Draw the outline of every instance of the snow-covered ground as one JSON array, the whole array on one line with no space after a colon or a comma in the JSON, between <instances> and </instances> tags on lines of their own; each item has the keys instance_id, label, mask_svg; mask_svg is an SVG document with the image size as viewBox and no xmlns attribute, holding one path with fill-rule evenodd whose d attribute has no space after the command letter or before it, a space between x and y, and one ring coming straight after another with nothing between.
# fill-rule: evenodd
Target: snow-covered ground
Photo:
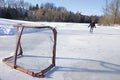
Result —
<instances>
[{"instance_id":1,"label":"snow-covered ground","mask_svg":"<svg viewBox=\"0 0 120 80\"><path fill-rule=\"evenodd\" d=\"M2 62L2 59L6 57L11 55L11 53L13 53L15 45L13 44L15 40L14 41L15 37L10 35L10 36L4 35L6 36L1 35L0 38L0 80L120 80L120 34L120 26L113 27L103 26L98 26L96 27L98 28L94 29L94 33L92 34L89 33L89 29L87 26L90 24L72 23L65 23L45 22L34 22L34 23L42 25L50 25L56 27L58 33L56 57L57 57L56 62L56 67L51 71L47 74L45 78L40 78L32 77L24 73L11 68ZM8 28L7 29L13 24L18 23L30 23L32 22L14 20L0 19L0 25L7 25ZM35 35L31 35L31 37L33 36ZM8 29L11 30L11 29L12 28Z\"/></svg>"}]
</instances>

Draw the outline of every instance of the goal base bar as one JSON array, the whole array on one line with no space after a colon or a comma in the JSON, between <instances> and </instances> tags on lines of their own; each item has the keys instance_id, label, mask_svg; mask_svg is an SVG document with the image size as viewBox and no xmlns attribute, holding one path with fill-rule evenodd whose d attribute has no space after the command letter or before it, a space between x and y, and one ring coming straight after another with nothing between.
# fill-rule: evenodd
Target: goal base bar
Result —
<instances>
[{"instance_id":1,"label":"goal base bar","mask_svg":"<svg viewBox=\"0 0 120 80\"><path fill-rule=\"evenodd\" d=\"M55 64L52 64L43 70L37 73L35 73L22 67L17 65L15 66L11 63L9 62L11 58L12 59L15 57L13 56L9 56L11 57L4 58L2 61L7 65L14 69L18 70L25 73L34 77L45 77L45 74L53 68L55 67Z\"/></svg>"}]
</instances>

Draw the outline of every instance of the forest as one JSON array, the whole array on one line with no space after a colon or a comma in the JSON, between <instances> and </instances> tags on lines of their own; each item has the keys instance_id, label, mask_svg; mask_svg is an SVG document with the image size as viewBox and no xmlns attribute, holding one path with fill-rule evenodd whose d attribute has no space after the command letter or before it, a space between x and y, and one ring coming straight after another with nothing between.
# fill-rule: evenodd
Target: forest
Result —
<instances>
[{"instance_id":1,"label":"forest","mask_svg":"<svg viewBox=\"0 0 120 80\"><path fill-rule=\"evenodd\" d=\"M120 24L120 2L119 0L115 0L111 1L108 5L108 0L106 0L106 5L103 9L103 11L104 15L100 16L94 15L89 16L87 15L81 14L81 12L77 12L75 13L71 11L69 11L64 7L58 6L60 7L56 7L56 5L52 3L47 3L39 5L40 4L33 5L30 3L26 2L23 0L0 0L0 18L15 19L25 20L36 21L41 21L58 22L67 22L84 23L88 23L92 20L93 20L97 23L105 25L118 24Z\"/></svg>"}]
</instances>

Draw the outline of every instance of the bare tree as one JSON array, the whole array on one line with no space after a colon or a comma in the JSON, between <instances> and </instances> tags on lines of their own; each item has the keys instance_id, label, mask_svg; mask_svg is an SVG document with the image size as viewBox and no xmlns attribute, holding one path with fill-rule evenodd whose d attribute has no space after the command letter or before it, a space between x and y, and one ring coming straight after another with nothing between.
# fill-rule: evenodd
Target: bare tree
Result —
<instances>
[{"instance_id":1,"label":"bare tree","mask_svg":"<svg viewBox=\"0 0 120 80\"><path fill-rule=\"evenodd\" d=\"M99 21L103 24L111 25L112 24L116 24L120 23L120 0L112 0L108 5L108 0L106 0L106 6L107 7L103 8L104 14L104 18L103 16L101 20L100 18L101 21Z\"/></svg>"},{"instance_id":2,"label":"bare tree","mask_svg":"<svg viewBox=\"0 0 120 80\"><path fill-rule=\"evenodd\" d=\"M110 7L111 15L113 19L113 24L116 24L118 20L117 18L119 17L119 13L120 5L120 1L118 0L113 0L115 1L111 2Z\"/></svg>"},{"instance_id":3,"label":"bare tree","mask_svg":"<svg viewBox=\"0 0 120 80\"><path fill-rule=\"evenodd\" d=\"M0 0L0 7L5 7L5 1L4 0Z\"/></svg>"},{"instance_id":4,"label":"bare tree","mask_svg":"<svg viewBox=\"0 0 120 80\"><path fill-rule=\"evenodd\" d=\"M114 19L114 23L115 25L118 21L118 19L120 11L119 12L120 8L120 0L116 0L115 4L115 8ZM119 20L119 22L120 22L120 21Z\"/></svg>"},{"instance_id":5,"label":"bare tree","mask_svg":"<svg viewBox=\"0 0 120 80\"><path fill-rule=\"evenodd\" d=\"M12 8L16 7L15 6L15 4L16 0L6 0L6 6Z\"/></svg>"}]
</instances>

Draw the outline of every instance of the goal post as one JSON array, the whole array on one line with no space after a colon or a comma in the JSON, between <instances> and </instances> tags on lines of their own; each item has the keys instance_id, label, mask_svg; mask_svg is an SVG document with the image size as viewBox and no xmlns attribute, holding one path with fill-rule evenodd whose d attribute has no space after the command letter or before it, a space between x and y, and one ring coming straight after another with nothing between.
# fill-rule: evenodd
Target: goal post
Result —
<instances>
[{"instance_id":1,"label":"goal post","mask_svg":"<svg viewBox=\"0 0 120 80\"><path fill-rule=\"evenodd\" d=\"M34 77L44 77L47 73L50 70L55 67L56 53L57 34L57 32L55 28L50 26L41 26L25 24L17 24L13 26L16 30L16 45L14 53L14 55L3 59L3 62L7 64L9 66L17 70L21 71Z\"/></svg>"}]
</instances>

